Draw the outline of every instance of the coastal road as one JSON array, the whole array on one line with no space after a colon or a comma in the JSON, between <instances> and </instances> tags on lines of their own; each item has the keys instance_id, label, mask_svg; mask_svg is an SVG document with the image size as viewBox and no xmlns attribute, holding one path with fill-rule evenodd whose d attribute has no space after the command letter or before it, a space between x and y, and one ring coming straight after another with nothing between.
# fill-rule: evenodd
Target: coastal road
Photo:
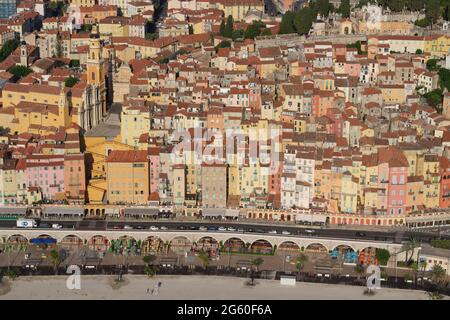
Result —
<instances>
[{"instance_id":1,"label":"coastal road","mask_svg":"<svg viewBox=\"0 0 450 320\"><path fill-rule=\"evenodd\" d=\"M438 234L434 232L421 232L406 230L394 230L366 231L347 229L338 229L330 227L310 227L291 225L266 225L259 223L241 223L234 221L218 221L214 220L188 221L161 220L149 221L116 221L94 220L41 220L38 229L46 230L51 229L51 224L61 224L64 229L83 230L122 230L133 229L134 231L151 232L150 227L166 227L168 232L181 230L186 232L199 230L202 227L212 234L215 232L224 232L224 230L216 230L220 227L227 228L227 232L237 234L242 233L271 234L288 235L295 235L313 237L340 239L367 240L391 242L392 243L400 243L414 238L418 241L428 243L432 240L438 238ZM21 228L16 228L15 221L0 221L0 229L16 229L20 233ZM450 234L440 233L440 239L450 239Z\"/></svg>"}]
</instances>

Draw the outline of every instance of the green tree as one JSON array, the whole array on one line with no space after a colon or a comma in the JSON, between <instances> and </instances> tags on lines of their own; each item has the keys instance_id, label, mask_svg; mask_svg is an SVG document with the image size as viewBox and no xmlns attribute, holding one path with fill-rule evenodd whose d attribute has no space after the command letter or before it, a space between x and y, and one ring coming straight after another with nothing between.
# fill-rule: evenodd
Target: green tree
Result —
<instances>
[{"instance_id":1,"label":"green tree","mask_svg":"<svg viewBox=\"0 0 450 320\"><path fill-rule=\"evenodd\" d=\"M58 34L57 36L56 43L56 56L57 58L61 58L63 56L63 52L62 41L61 35Z\"/></svg>"},{"instance_id":2,"label":"green tree","mask_svg":"<svg viewBox=\"0 0 450 320\"><path fill-rule=\"evenodd\" d=\"M408 0L406 4L407 8L411 11L419 11L423 9L424 7L424 2L421 0Z\"/></svg>"},{"instance_id":3,"label":"green tree","mask_svg":"<svg viewBox=\"0 0 450 320\"><path fill-rule=\"evenodd\" d=\"M229 15L227 19L227 20L224 31L224 37L231 38L232 38L234 29L234 21L232 15Z\"/></svg>"},{"instance_id":4,"label":"green tree","mask_svg":"<svg viewBox=\"0 0 450 320\"><path fill-rule=\"evenodd\" d=\"M72 87L79 82L79 79L75 77L71 76L65 79L65 87Z\"/></svg>"},{"instance_id":5,"label":"green tree","mask_svg":"<svg viewBox=\"0 0 450 320\"><path fill-rule=\"evenodd\" d=\"M420 49L417 49L415 53L416 54L420 55L421 54L424 52Z\"/></svg>"},{"instance_id":6,"label":"green tree","mask_svg":"<svg viewBox=\"0 0 450 320\"><path fill-rule=\"evenodd\" d=\"M390 258L390 254L388 250L384 249L376 249L376 257L380 265L386 265Z\"/></svg>"},{"instance_id":7,"label":"green tree","mask_svg":"<svg viewBox=\"0 0 450 320\"><path fill-rule=\"evenodd\" d=\"M423 95L429 105L435 108L438 113L442 113L442 108L443 94L441 89L436 89Z\"/></svg>"},{"instance_id":8,"label":"green tree","mask_svg":"<svg viewBox=\"0 0 450 320\"><path fill-rule=\"evenodd\" d=\"M154 277L159 270L158 266L152 265L148 266L145 266L144 269L144 273L148 276L146 277L150 278Z\"/></svg>"},{"instance_id":9,"label":"green tree","mask_svg":"<svg viewBox=\"0 0 450 320\"><path fill-rule=\"evenodd\" d=\"M231 40L235 40L240 39L244 37L244 31L242 30L233 30L231 38L233 39Z\"/></svg>"},{"instance_id":10,"label":"green tree","mask_svg":"<svg viewBox=\"0 0 450 320\"><path fill-rule=\"evenodd\" d=\"M354 269L354 271L357 275L358 280L360 280L361 276L364 274L365 270L363 265L359 264L357 264Z\"/></svg>"},{"instance_id":11,"label":"green tree","mask_svg":"<svg viewBox=\"0 0 450 320\"><path fill-rule=\"evenodd\" d=\"M421 27L421 28L425 28L429 26L430 24L430 22L426 16L425 18L417 20L414 23L415 25Z\"/></svg>"},{"instance_id":12,"label":"green tree","mask_svg":"<svg viewBox=\"0 0 450 320\"><path fill-rule=\"evenodd\" d=\"M425 13L426 17L430 23L431 25L431 30L434 24L436 23L439 17L440 13L440 0L428 0L425 4Z\"/></svg>"},{"instance_id":13,"label":"green tree","mask_svg":"<svg viewBox=\"0 0 450 320\"><path fill-rule=\"evenodd\" d=\"M439 293L439 288L444 282L446 278L446 271L438 264L434 264L430 271L430 275L433 283L437 285L437 289Z\"/></svg>"},{"instance_id":14,"label":"green tree","mask_svg":"<svg viewBox=\"0 0 450 320\"><path fill-rule=\"evenodd\" d=\"M303 35L308 34L312 26L313 21L315 17L315 14L313 9L308 7L307 8L303 8L296 12L294 21L295 27L296 30L299 35Z\"/></svg>"},{"instance_id":15,"label":"green tree","mask_svg":"<svg viewBox=\"0 0 450 320\"><path fill-rule=\"evenodd\" d=\"M294 20L295 15L294 14L292 11L287 11L282 17L282 19L280 25L279 34L288 34L295 33Z\"/></svg>"},{"instance_id":16,"label":"green tree","mask_svg":"<svg viewBox=\"0 0 450 320\"><path fill-rule=\"evenodd\" d=\"M194 32L193 25L189 25L188 28L189 35L190 34L194 34Z\"/></svg>"},{"instance_id":17,"label":"green tree","mask_svg":"<svg viewBox=\"0 0 450 320\"><path fill-rule=\"evenodd\" d=\"M300 272L304 267L306 262L308 261L308 256L302 253L297 258L295 262L296 269Z\"/></svg>"},{"instance_id":18,"label":"green tree","mask_svg":"<svg viewBox=\"0 0 450 320\"><path fill-rule=\"evenodd\" d=\"M50 255L51 261L55 270L55 274L57 274L58 271L58 267L61 262L61 258L59 253L56 250L52 250L50 253Z\"/></svg>"},{"instance_id":19,"label":"green tree","mask_svg":"<svg viewBox=\"0 0 450 320\"><path fill-rule=\"evenodd\" d=\"M247 39L254 39L258 36L261 35L261 31L264 27L265 29L265 24L260 21L253 21L247 28L244 33L244 38Z\"/></svg>"},{"instance_id":20,"label":"green tree","mask_svg":"<svg viewBox=\"0 0 450 320\"><path fill-rule=\"evenodd\" d=\"M33 70L25 66L20 65L16 65L12 67L7 71L9 72L18 78L20 78L24 77L33 72Z\"/></svg>"},{"instance_id":21,"label":"green tree","mask_svg":"<svg viewBox=\"0 0 450 320\"><path fill-rule=\"evenodd\" d=\"M225 22L226 21L222 20L220 26L220 30L219 32L221 36L225 36L225 31L226 25L225 27Z\"/></svg>"},{"instance_id":22,"label":"green tree","mask_svg":"<svg viewBox=\"0 0 450 320\"><path fill-rule=\"evenodd\" d=\"M256 272L258 272L259 267L262 263L263 264L264 261L265 260L260 257L253 259L251 263L252 263L253 267L254 265L256 269Z\"/></svg>"},{"instance_id":23,"label":"green tree","mask_svg":"<svg viewBox=\"0 0 450 320\"><path fill-rule=\"evenodd\" d=\"M405 0L390 0L388 4L388 6L391 11L398 12L402 11L406 4Z\"/></svg>"},{"instance_id":24,"label":"green tree","mask_svg":"<svg viewBox=\"0 0 450 320\"><path fill-rule=\"evenodd\" d=\"M418 247L419 245L419 244L415 238L411 238L411 239L402 245L402 252L405 252L405 264L409 265L413 257L414 251L414 249Z\"/></svg>"},{"instance_id":25,"label":"green tree","mask_svg":"<svg viewBox=\"0 0 450 320\"><path fill-rule=\"evenodd\" d=\"M426 67L428 71L434 71L438 70L438 60L436 59L429 59L426 63Z\"/></svg>"},{"instance_id":26,"label":"green tree","mask_svg":"<svg viewBox=\"0 0 450 320\"><path fill-rule=\"evenodd\" d=\"M439 77L439 81L441 88L441 90L447 89L447 91L450 91L450 70L445 68L440 68L438 73ZM450 240L441 240L448 244L447 249L450 249Z\"/></svg>"},{"instance_id":27,"label":"green tree","mask_svg":"<svg viewBox=\"0 0 450 320\"><path fill-rule=\"evenodd\" d=\"M70 60L69 66L72 68L79 68L80 66L80 60L76 59L71 59L73 60Z\"/></svg>"},{"instance_id":28,"label":"green tree","mask_svg":"<svg viewBox=\"0 0 450 320\"><path fill-rule=\"evenodd\" d=\"M339 12L340 12L343 18L349 18L350 16L350 1L348 0L342 0L339 8Z\"/></svg>"},{"instance_id":29,"label":"green tree","mask_svg":"<svg viewBox=\"0 0 450 320\"><path fill-rule=\"evenodd\" d=\"M442 16L445 21L449 21L450 19L450 5L446 5L443 9L443 11Z\"/></svg>"},{"instance_id":30,"label":"green tree","mask_svg":"<svg viewBox=\"0 0 450 320\"><path fill-rule=\"evenodd\" d=\"M215 48L217 52L220 48L228 48L226 47L230 48L231 46L231 42L226 40L221 41Z\"/></svg>"},{"instance_id":31,"label":"green tree","mask_svg":"<svg viewBox=\"0 0 450 320\"><path fill-rule=\"evenodd\" d=\"M204 251L200 251L198 255L198 257L201 261L204 269L206 270L209 265L210 261L210 257L208 253Z\"/></svg>"},{"instance_id":32,"label":"green tree","mask_svg":"<svg viewBox=\"0 0 450 320\"><path fill-rule=\"evenodd\" d=\"M144 263L148 265L153 264L153 263L156 259L156 256L154 255L146 255L142 258Z\"/></svg>"},{"instance_id":33,"label":"green tree","mask_svg":"<svg viewBox=\"0 0 450 320\"><path fill-rule=\"evenodd\" d=\"M329 0L317 0L316 4L318 13L323 17L328 17L330 12L332 8L330 3Z\"/></svg>"},{"instance_id":34,"label":"green tree","mask_svg":"<svg viewBox=\"0 0 450 320\"><path fill-rule=\"evenodd\" d=\"M9 40L4 43L0 50L0 62L4 61L19 45L20 44L18 40L16 39L12 40Z\"/></svg>"}]
</instances>

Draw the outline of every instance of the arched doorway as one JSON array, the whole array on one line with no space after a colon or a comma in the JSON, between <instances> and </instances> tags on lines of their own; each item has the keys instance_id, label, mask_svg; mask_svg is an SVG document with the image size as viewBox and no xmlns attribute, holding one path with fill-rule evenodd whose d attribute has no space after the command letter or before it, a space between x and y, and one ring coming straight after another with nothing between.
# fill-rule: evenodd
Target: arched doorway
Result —
<instances>
[{"instance_id":1,"label":"arched doorway","mask_svg":"<svg viewBox=\"0 0 450 320\"><path fill-rule=\"evenodd\" d=\"M284 241L279 245L277 249L282 251L291 252L296 252L300 251L300 246L295 243L291 241Z\"/></svg>"},{"instance_id":2,"label":"arched doorway","mask_svg":"<svg viewBox=\"0 0 450 320\"><path fill-rule=\"evenodd\" d=\"M314 243L307 245L305 249L305 252L312 253L327 253L328 251L328 250L323 244L317 243Z\"/></svg>"},{"instance_id":3,"label":"arched doorway","mask_svg":"<svg viewBox=\"0 0 450 320\"><path fill-rule=\"evenodd\" d=\"M158 237L154 236L149 236L142 242L141 251L143 255L154 254L158 253L162 251L164 247L164 243L163 240Z\"/></svg>"},{"instance_id":4,"label":"arched doorway","mask_svg":"<svg viewBox=\"0 0 450 320\"><path fill-rule=\"evenodd\" d=\"M105 237L101 235L95 235L89 239L88 244L89 249L92 250L100 252L106 252L108 249L110 245L110 241Z\"/></svg>"},{"instance_id":5,"label":"arched doorway","mask_svg":"<svg viewBox=\"0 0 450 320\"><path fill-rule=\"evenodd\" d=\"M184 254L190 251L192 246L192 245L191 241L187 238L183 236L177 236L171 240L169 246L171 251L177 254Z\"/></svg>"},{"instance_id":6,"label":"arched doorway","mask_svg":"<svg viewBox=\"0 0 450 320\"><path fill-rule=\"evenodd\" d=\"M245 251L247 246L244 242L244 241L238 238L231 238L229 239L228 239L224 242L223 249L224 252L243 252ZM248 248L250 245L249 243Z\"/></svg>"},{"instance_id":7,"label":"arched doorway","mask_svg":"<svg viewBox=\"0 0 450 320\"><path fill-rule=\"evenodd\" d=\"M272 254L273 252L273 247L271 243L266 240L260 239L253 242L250 247L250 251L253 253L264 254Z\"/></svg>"},{"instance_id":8,"label":"arched doorway","mask_svg":"<svg viewBox=\"0 0 450 320\"><path fill-rule=\"evenodd\" d=\"M64 249L71 250L77 249L83 246L83 240L79 237L75 235L66 235L61 241L61 245Z\"/></svg>"},{"instance_id":9,"label":"arched doorway","mask_svg":"<svg viewBox=\"0 0 450 320\"><path fill-rule=\"evenodd\" d=\"M354 249L347 245L342 244L336 247L332 250L331 254L331 258L341 260L348 263L356 263L358 258L357 254L354 250Z\"/></svg>"}]
</instances>

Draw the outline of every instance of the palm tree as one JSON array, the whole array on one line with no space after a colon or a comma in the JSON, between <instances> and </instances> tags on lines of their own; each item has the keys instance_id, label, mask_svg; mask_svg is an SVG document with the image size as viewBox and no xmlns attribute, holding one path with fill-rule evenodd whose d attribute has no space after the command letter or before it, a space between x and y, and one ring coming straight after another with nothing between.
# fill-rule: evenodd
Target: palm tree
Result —
<instances>
[{"instance_id":1,"label":"palm tree","mask_svg":"<svg viewBox=\"0 0 450 320\"><path fill-rule=\"evenodd\" d=\"M156 256L154 255L147 255L143 257L144 264L145 262L148 265L153 264L154 260L155 262Z\"/></svg>"},{"instance_id":2,"label":"palm tree","mask_svg":"<svg viewBox=\"0 0 450 320\"><path fill-rule=\"evenodd\" d=\"M355 266L354 270L357 275L358 282L361 278L361 275L363 275L365 271L364 266L360 264L359 264Z\"/></svg>"},{"instance_id":3,"label":"palm tree","mask_svg":"<svg viewBox=\"0 0 450 320\"><path fill-rule=\"evenodd\" d=\"M303 269L305 264L308 260L308 256L304 254L300 254L297 258L295 263L296 267L296 268L299 272Z\"/></svg>"},{"instance_id":4,"label":"palm tree","mask_svg":"<svg viewBox=\"0 0 450 320\"><path fill-rule=\"evenodd\" d=\"M411 238L410 240L402 245L402 251L406 252L405 253L405 264L409 264L414 254L414 249L418 247L419 245L419 244L415 238ZM411 255L409 255L409 252L411 252Z\"/></svg>"},{"instance_id":5,"label":"palm tree","mask_svg":"<svg viewBox=\"0 0 450 320\"><path fill-rule=\"evenodd\" d=\"M148 265L144 267L144 273L150 278L156 275L157 271L159 270L158 266L154 265Z\"/></svg>"},{"instance_id":6,"label":"palm tree","mask_svg":"<svg viewBox=\"0 0 450 320\"><path fill-rule=\"evenodd\" d=\"M256 272L258 272L258 269L260 265L264 262L264 259L263 259L259 257L260 258L253 259L251 263L252 263L253 267L254 265L256 269Z\"/></svg>"},{"instance_id":7,"label":"palm tree","mask_svg":"<svg viewBox=\"0 0 450 320\"><path fill-rule=\"evenodd\" d=\"M445 280L446 276L446 272L440 265L436 264L434 264L430 272L432 281L434 283L437 285L437 291L439 294L439 287Z\"/></svg>"},{"instance_id":8,"label":"palm tree","mask_svg":"<svg viewBox=\"0 0 450 320\"><path fill-rule=\"evenodd\" d=\"M58 272L58 267L61 262L61 259L59 254L56 250L52 250L50 253L51 260L55 270L55 274L59 273Z\"/></svg>"},{"instance_id":9,"label":"palm tree","mask_svg":"<svg viewBox=\"0 0 450 320\"><path fill-rule=\"evenodd\" d=\"M206 270L210 262L210 258L208 253L204 251L200 251L198 254L198 257L201 261L205 270Z\"/></svg>"}]
</instances>

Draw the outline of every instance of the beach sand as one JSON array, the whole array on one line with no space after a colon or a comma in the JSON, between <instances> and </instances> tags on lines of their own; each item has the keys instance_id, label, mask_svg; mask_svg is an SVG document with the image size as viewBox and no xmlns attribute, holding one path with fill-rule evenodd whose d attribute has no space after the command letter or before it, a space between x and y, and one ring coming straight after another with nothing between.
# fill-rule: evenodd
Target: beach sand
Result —
<instances>
[{"instance_id":1,"label":"beach sand","mask_svg":"<svg viewBox=\"0 0 450 320\"><path fill-rule=\"evenodd\" d=\"M115 276L87 275L81 277L80 290L75 289L69 290L66 285L67 276L24 276L10 282L11 289L5 294L0 296L0 300L5 299L49 299L53 300L70 299L132 299L155 300L161 299L174 300L192 300L207 299L220 300L233 299L240 300L244 299L259 300L275 299L285 300L298 299L302 300L321 299L345 299L349 300L366 299L372 300L385 299L405 300L416 299L429 299L427 294L422 291L391 289L384 288L377 290L375 295L369 296L363 294L364 288L344 285L335 285L297 282L295 286L280 285L279 281L271 280L257 280L257 286L249 287L245 283L248 279L233 277L201 276L158 276L151 278L139 275L124 275L124 282L119 285L115 284ZM156 288L158 282L162 283L157 295L151 294L151 290Z\"/></svg>"}]
</instances>

